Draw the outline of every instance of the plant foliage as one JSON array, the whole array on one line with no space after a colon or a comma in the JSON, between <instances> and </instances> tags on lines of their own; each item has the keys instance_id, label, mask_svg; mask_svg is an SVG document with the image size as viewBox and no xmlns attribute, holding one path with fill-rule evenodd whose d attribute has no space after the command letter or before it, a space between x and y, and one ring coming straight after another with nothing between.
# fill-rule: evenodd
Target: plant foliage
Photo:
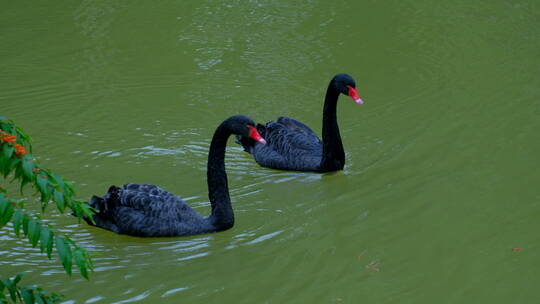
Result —
<instances>
[{"instance_id":1,"label":"plant foliage","mask_svg":"<svg viewBox=\"0 0 540 304\"><path fill-rule=\"evenodd\" d=\"M0 304L8 303L8 300L15 302L19 301L23 303L48 303L57 303L63 298L56 294L48 292L37 286L17 286L24 274L17 274L15 277L3 280L0 280Z\"/></svg>"},{"instance_id":2,"label":"plant foliage","mask_svg":"<svg viewBox=\"0 0 540 304\"><path fill-rule=\"evenodd\" d=\"M39 196L42 214L53 201L57 209L62 213L69 211L80 219L84 217L91 217L93 211L87 204L74 199L75 189L71 183L63 179L50 170L42 166L32 154L31 137L12 121L0 116L0 173L6 181L10 176L14 176L10 182L19 182L21 195L26 185L31 185ZM19 237L26 237L32 247L39 247L42 253L46 253L49 259L53 257L54 248L64 269L68 275L72 274L73 264L77 267L81 275L87 279L93 268L92 261L88 252L75 244L72 240L41 220L41 214L25 210L24 201L17 201L8 197L7 192L0 184L0 230L10 223L15 234ZM55 303L62 298L58 295L45 291L36 286L19 286L18 284L24 274L18 274L12 278L0 280L0 304L5 303L10 299L14 302L20 301L24 303Z\"/></svg>"}]
</instances>

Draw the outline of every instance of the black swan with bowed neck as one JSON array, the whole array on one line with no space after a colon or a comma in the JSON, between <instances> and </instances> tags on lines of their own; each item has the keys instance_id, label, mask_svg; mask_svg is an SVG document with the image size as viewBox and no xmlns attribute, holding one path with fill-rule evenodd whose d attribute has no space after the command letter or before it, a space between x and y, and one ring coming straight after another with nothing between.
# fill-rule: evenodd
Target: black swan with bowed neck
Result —
<instances>
[{"instance_id":1,"label":"black swan with bowed neck","mask_svg":"<svg viewBox=\"0 0 540 304\"><path fill-rule=\"evenodd\" d=\"M255 128L255 123L246 116L236 115L227 119L220 124L213 135L208 157L207 172L207 179L211 213L208 217L204 217L192 209L179 197L153 185L132 183L119 187L111 186L103 198L93 196L88 204L98 211L93 217L94 223L89 219L85 218L87 223L121 234L146 237L181 236L215 232L230 229L234 224L234 216L229 194L224 162L227 140L231 134L245 136L264 144L265 140L260 135Z\"/></svg>"},{"instance_id":2,"label":"black swan with bowed neck","mask_svg":"<svg viewBox=\"0 0 540 304\"><path fill-rule=\"evenodd\" d=\"M336 114L337 101L340 93L350 96L356 103L363 104L362 99L358 96L354 79L349 74L337 74L330 82L326 94L323 111L322 142L309 127L299 121L286 117L280 117L275 121L268 122L265 126L258 124L257 128L261 135L268 141L268 145L263 145L245 136L237 136L238 141L248 153L252 154L254 158L261 166L275 169L299 171L329 172L343 169L345 161L345 155L339 131Z\"/></svg>"}]
</instances>

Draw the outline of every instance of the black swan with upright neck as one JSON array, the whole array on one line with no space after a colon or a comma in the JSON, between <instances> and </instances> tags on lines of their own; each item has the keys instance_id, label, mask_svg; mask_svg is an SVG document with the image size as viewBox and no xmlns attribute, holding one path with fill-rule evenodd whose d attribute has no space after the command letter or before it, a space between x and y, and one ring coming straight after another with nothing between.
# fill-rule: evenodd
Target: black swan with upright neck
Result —
<instances>
[{"instance_id":1,"label":"black swan with upright neck","mask_svg":"<svg viewBox=\"0 0 540 304\"><path fill-rule=\"evenodd\" d=\"M247 137L264 145L265 141L255 128L255 123L248 117L241 115L236 115L225 120L218 127L213 136L208 156L207 171L207 179L211 213L208 217L204 217L192 209L180 198L154 185L129 183L120 188L112 185L103 198L93 196L88 204L98 211L93 217L93 222L85 217L87 223L121 234L146 237L181 236L215 232L230 229L234 224L234 215L229 195L224 161L227 141L230 135L234 134Z\"/></svg>"},{"instance_id":2,"label":"black swan with upright neck","mask_svg":"<svg viewBox=\"0 0 540 304\"><path fill-rule=\"evenodd\" d=\"M357 104L363 104L363 100L359 97L354 79L349 74L337 74L330 82L326 94L323 111L322 142L309 127L299 121L286 117L281 117L264 125L258 124L257 128L261 135L267 140L268 144L264 146L245 136L237 136L238 141L248 153L252 154L257 163L264 167L283 170L325 172L342 170L345 163L345 155L338 127L336 112L337 101L340 94L349 95Z\"/></svg>"}]
</instances>

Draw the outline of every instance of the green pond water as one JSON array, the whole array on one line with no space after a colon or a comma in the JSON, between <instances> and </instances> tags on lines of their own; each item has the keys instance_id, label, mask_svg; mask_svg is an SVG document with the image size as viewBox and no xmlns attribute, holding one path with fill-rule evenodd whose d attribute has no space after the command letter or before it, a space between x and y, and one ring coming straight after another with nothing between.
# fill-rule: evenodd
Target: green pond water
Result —
<instances>
[{"instance_id":1,"label":"green pond water","mask_svg":"<svg viewBox=\"0 0 540 304\"><path fill-rule=\"evenodd\" d=\"M540 1L318 1L231 0L227 1L1 1L0 12L0 114L13 119L34 137L34 153L44 165L76 183L78 199L104 194L109 186L133 182L156 184L180 196L204 216L209 213L206 179L206 156L215 127L228 116L241 113L263 123L283 115L301 120L320 134L324 94L329 80L337 73L351 73L366 104L360 107L343 95L338 104L338 118L346 154L346 167L340 172L325 174L286 172L261 168L230 139L226 163L236 223L233 229L221 233L179 238L138 238L118 235L80 223L51 209L46 217L94 255L95 270L88 282L77 274L68 279L58 261L49 259L14 236L10 227L0 230L0 277L7 277L23 271L29 272L24 281L65 295L69 303L540 303L540 165Z\"/></svg>"}]
</instances>

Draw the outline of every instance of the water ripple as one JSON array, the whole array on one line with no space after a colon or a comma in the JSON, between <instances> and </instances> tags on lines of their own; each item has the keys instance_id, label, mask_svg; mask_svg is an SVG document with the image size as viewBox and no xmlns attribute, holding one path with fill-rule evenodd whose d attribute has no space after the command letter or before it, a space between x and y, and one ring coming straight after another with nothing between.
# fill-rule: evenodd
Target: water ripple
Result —
<instances>
[{"instance_id":1,"label":"water ripple","mask_svg":"<svg viewBox=\"0 0 540 304\"><path fill-rule=\"evenodd\" d=\"M274 237L284 232L284 230L281 230L277 231L265 234L258 237L250 241L245 243L247 245L251 245L265 241Z\"/></svg>"},{"instance_id":2,"label":"water ripple","mask_svg":"<svg viewBox=\"0 0 540 304\"><path fill-rule=\"evenodd\" d=\"M178 288L174 288L167 291L162 294L161 297L167 297L176 293L189 289L191 287L180 287Z\"/></svg>"},{"instance_id":3,"label":"water ripple","mask_svg":"<svg viewBox=\"0 0 540 304\"><path fill-rule=\"evenodd\" d=\"M113 304L119 304L135 302L143 300L148 297L151 293L150 291L145 291L145 292L125 300L118 301L114 302L111 303Z\"/></svg>"}]
</instances>

